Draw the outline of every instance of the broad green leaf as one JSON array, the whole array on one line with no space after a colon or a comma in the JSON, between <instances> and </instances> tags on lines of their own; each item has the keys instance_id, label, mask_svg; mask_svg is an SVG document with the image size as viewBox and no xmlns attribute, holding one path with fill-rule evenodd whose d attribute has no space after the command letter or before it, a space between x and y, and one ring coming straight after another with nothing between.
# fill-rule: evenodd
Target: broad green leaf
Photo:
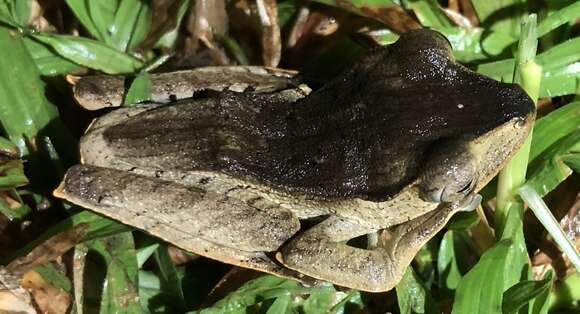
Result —
<instances>
[{"instance_id":1,"label":"broad green leaf","mask_svg":"<svg viewBox=\"0 0 580 314\"><path fill-rule=\"evenodd\" d=\"M151 98L150 92L151 82L149 73L143 72L136 77L131 84L130 88L129 88L125 97L123 106L128 106L152 99Z\"/></svg>"},{"instance_id":2,"label":"broad green leaf","mask_svg":"<svg viewBox=\"0 0 580 314\"><path fill-rule=\"evenodd\" d=\"M511 314L516 313L524 306L544 292L549 290L552 283L552 272L549 272L544 280L537 281L529 280L520 282L508 289L504 294L502 308L503 314Z\"/></svg>"},{"instance_id":3,"label":"broad green leaf","mask_svg":"<svg viewBox=\"0 0 580 314\"><path fill-rule=\"evenodd\" d=\"M89 249L88 254L91 254L93 259L99 258L106 268L106 273L100 297L99 313L141 313L141 307L137 291L138 285L138 274L137 263L133 239L131 232L125 232L119 234L99 239L92 240L86 243ZM90 272L91 264L87 263L85 273ZM84 285L94 285L98 283L89 281Z\"/></svg>"},{"instance_id":4,"label":"broad green leaf","mask_svg":"<svg viewBox=\"0 0 580 314\"><path fill-rule=\"evenodd\" d=\"M0 0L0 21L5 23L14 27L24 27L27 25L30 15L30 5L32 0Z\"/></svg>"},{"instance_id":5,"label":"broad green leaf","mask_svg":"<svg viewBox=\"0 0 580 314\"><path fill-rule=\"evenodd\" d=\"M15 18L15 20L19 25L26 26L30 17L31 4L32 0L12 0L13 11L13 15Z\"/></svg>"},{"instance_id":6,"label":"broad green leaf","mask_svg":"<svg viewBox=\"0 0 580 314\"><path fill-rule=\"evenodd\" d=\"M460 282L456 291L452 314L459 314L467 313L474 314L492 314L501 313L502 297L504 289L504 276L506 272L511 271L510 265L506 265L508 255L510 250L514 248L512 240L502 240L484 254L474 268L467 273Z\"/></svg>"},{"instance_id":7,"label":"broad green leaf","mask_svg":"<svg viewBox=\"0 0 580 314\"><path fill-rule=\"evenodd\" d=\"M63 57L47 47L47 46L29 38L23 38L25 46L33 59L39 71L41 76L53 76L67 74L81 68L79 65Z\"/></svg>"},{"instance_id":8,"label":"broad green leaf","mask_svg":"<svg viewBox=\"0 0 580 314\"><path fill-rule=\"evenodd\" d=\"M568 104L551 112L547 115L539 119L535 122L530 153L530 161L534 160L549 147L562 138L576 130L580 124L580 101L576 101Z\"/></svg>"},{"instance_id":9,"label":"broad green leaf","mask_svg":"<svg viewBox=\"0 0 580 314\"><path fill-rule=\"evenodd\" d=\"M578 166L578 159L580 159L580 129L568 135L552 145L536 158L530 167L530 171L526 184L530 186L539 193L542 198L544 196L555 188L573 172L572 167L579 171Z\"/></svg>"},{"instance_id":10,"label":"broad green leaf","mask_svg":"<svg viewBox=\"0 0 580 314\"><path fill-rule=\"evenodd\" d=\"M67 4L71 10L86 30L95 38L101 40L107 40L102 35L98 28L96 26L91 17L89 6L89 1L83 0L65 0ZM97 0L93 2L98 2Z\"/></svg>"},{"instance_id":11,"label":"broad green leaf","mask_svg":"<svg viewBox=\"0 0 580 314\"><path fill-rule=\"evenodd\" d=\"M35 39L51 47L63 57L83 66L94 69L99 70L108 74L133 73L143 66L142 62L126 54L99 42L81 37L43 33L38 33L30 35Z\"/></svg>"},{"instance_id":12,"label":"broad green leaf","mask_svg":"<svg viewBox=\"0 0 580 314\"><path fill-rule=\"evenodd\" d=\"M8 28L0 27L0 49L3 53L0 59L0 80L4 83L0 84L0 122L6 136L16 144L23 155L28 157L28 168L31 172L30 179L34 182L51 182L62 167L58 158L53 153L54 149L53 144L63 159L70 160L72 155L72 138L59 119L57 108L46 99L44 82L40 78L40 74L33 60L27 50L19 33Z\"/></svg>"},{"instance_id":13,"label":"broad green leaf","mask_svg":"<svg viewBox=\"0 0 580 314\"><path fill-rule=\"evenodd\" d=\"M400 282L396 285L397 298L401 314L411 314L440 313L440 312L435 302L429 292L410 266L409 266Z\"/></svg>"},{"instance_id":14,"label":"broad green leaf","mask_svg":"<svg viewBox=\"0 0 580 314\"><path fill-rule=\"evenodd\" d=\"M99 38L109 45L113 45L113 41L111 39L111 32L112 24L114 20L115 13L119 4L118 5L118 0L100 0L98 1L86 1L88 7L88 11L92 22L96 29L99 34Z\"/></svg>"},{"instance_id":15,"label":"broad green leaf","mask_svg":"<svg viewBox=\"0 0 580 314\"><path fill-rule=\"evenodd\" d=\"M149 27L150 13L150 7L146 2L138 0L122 0L116 13L114 21L111 27L111 44L121 51L128 51L129 49L134 47L145 38Z\"/></svg>"}]
</instances>

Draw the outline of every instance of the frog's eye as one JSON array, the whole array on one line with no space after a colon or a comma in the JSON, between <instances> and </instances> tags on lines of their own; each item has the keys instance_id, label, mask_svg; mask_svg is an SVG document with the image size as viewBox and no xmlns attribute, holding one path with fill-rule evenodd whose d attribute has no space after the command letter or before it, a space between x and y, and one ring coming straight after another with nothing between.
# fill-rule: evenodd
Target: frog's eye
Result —
<instances>
[{"instance_id":1,"label":"frog's eye","mask_svg":"<svg viewBox=\"0 0 580 314\"><path fill-rule=\"evenodd\" d=\"M469 182L456 192L466 195L469 194L473 189L475 185L475 180L473 179L472 178Z\"/></svg>"}]
</instances>

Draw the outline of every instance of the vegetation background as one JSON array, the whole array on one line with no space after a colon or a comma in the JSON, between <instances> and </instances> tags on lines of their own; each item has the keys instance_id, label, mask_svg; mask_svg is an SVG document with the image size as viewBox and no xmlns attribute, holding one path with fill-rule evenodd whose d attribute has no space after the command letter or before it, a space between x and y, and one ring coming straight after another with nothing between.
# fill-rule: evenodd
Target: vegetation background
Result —
<instances>
[{"instance_id":1,"label":"vegetation background","mask_svg":"<svg viewBox=\"0 0 580 314\"><path fill-rule=\"evenodd\" d=\"M559 232L548 234L516 195L516 188L524 183L546 201L573 246L580 243L579 183L580 157L580 39L579 34L580 2L565 0L349 0L300 1L296 0L149 0L0 0L0 121L3 131L0 143L0 263L0 313L389 313L580 313L580 276L553 240ZM302 71L303 78L316 88L373 45L392 43L402 31L428 26L448 36L457 59L472 69L499 80L519 82L538 103L539 118L529 144L504 173L484 190L484 207L475 212L455 216L448 226L422 249L395 290L375 295L331 286L303 287L295 282L232 267L190 255L131 228L51 197L66 168L78 162L77 141L90 120L103 113L86 111L74 103L69 82L77 75L100 73L127 75L126 105L148 96L148 72L209 65L252 64L283 67Z\"/></svg>"}]
</instances>

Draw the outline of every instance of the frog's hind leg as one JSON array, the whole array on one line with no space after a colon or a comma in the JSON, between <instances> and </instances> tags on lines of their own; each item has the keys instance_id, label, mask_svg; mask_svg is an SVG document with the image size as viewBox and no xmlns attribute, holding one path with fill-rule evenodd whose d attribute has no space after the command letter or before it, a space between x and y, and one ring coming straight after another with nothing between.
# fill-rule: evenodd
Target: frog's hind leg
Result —
<instances>
[{"instance_id":1,"label":"frog's hind leg","mask_svg":"<svg viewBox=\"0 0 580 314\"><path fill-rule=\"evenodd\" d=\"M339 285L366 291L377 292L390 290L399 282L408 266L420 248L436 233L441 230L448 220L457 209L448 206L444 206L408 222L399 225L393 228L391 237L384 246L369 250L352 247L340 242L371 232L372 230L337 217L331 217L306 232L301 234L284 246L277 257L285 266L312 277L332 282Z\"/></svg>"},{"instance_id":2,"label":"frog's hind leg","mask_svg":"<svg viewBox=\"0 0 580 314\"><path fill-rule=\"evenodd\" d=\"M246 202L230 198L226 195L204 191L194 187L186 187L177 183L157 179L118 170L84 165L78 165L70 168L63 181L54 194L91 210L147 232L188 251L227 263L300 280L302 276L272 261L265 252L275 251L299 229L299 220L288 211L277 208L258 208Z\"/></svg>"}]
</instances>

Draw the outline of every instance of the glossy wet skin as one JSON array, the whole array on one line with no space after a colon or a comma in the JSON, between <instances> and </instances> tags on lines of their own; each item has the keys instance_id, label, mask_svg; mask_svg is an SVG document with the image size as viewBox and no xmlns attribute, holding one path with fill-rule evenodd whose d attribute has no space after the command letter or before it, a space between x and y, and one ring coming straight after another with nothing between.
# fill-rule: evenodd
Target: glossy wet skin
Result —
<instances>
[{"instance_id":1,"label":"glossy wet skin","mask_svg":"<svg viewBox=\"0 0 580 314\"><path fill-rule=\"evenodd\" d=\"M306 97L302 90L288 90L271 93L246 93L224 92L201 99L185 100L170 106L142 106L113 112L94 123L81 142L81 154L86 165L71 169L57 194L71 201L140 228L191 251L230 263L297 278L301 274L368 291L387 291L398 281L418 249L441 228L454 212L474 208L474 193L486 184L522 143L533 121L534 109L531 100L516 86L497 82L469 71L453 61L450 48L444 37L432 31L423 30L404 34L396 44L373 51L338 78ZM370 251L352 248L338 242L390 227L394 237L386 247ZM324 222L298 235L298 219L328 215ZM263 251L279 252L277 258L294 273L273 263ZM244 224L249 218L254 224Z\"/></svg>"}]
</instances>

